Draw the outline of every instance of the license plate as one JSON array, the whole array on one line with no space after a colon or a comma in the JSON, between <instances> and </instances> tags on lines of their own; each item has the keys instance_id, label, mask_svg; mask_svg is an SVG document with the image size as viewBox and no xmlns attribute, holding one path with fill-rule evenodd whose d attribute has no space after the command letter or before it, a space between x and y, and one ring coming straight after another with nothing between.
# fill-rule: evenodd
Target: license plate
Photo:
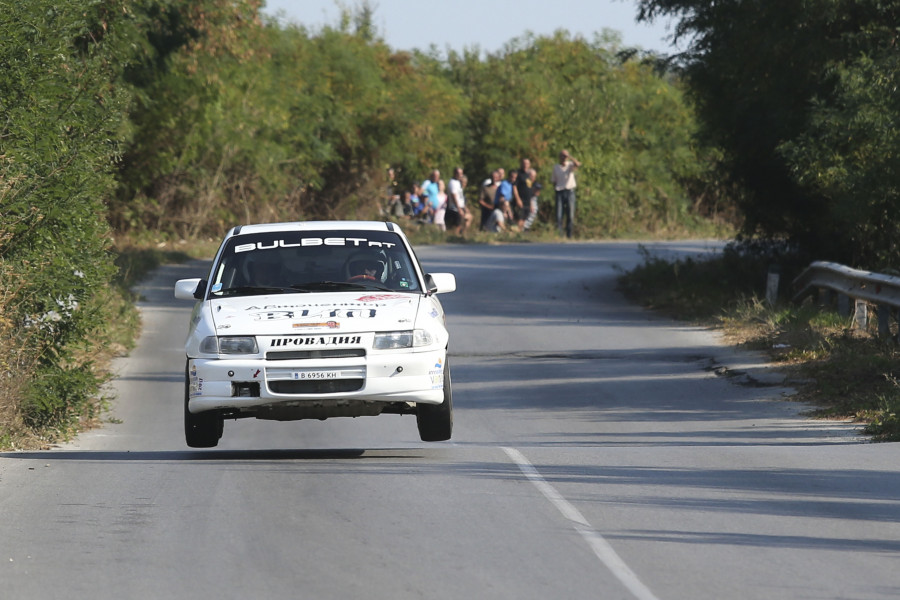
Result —
<instances>
[{"instance_id":1,"label":"license plate","mask_svg":"<svg viewBox=\"0 0 900 600\"><path fill-rule=\"evenodd\" d=\"M293 372L293 379L298 380L318 380L335 379L340 378L340 371L305 371L301 372Z\"/></svg>"}]
</instances>

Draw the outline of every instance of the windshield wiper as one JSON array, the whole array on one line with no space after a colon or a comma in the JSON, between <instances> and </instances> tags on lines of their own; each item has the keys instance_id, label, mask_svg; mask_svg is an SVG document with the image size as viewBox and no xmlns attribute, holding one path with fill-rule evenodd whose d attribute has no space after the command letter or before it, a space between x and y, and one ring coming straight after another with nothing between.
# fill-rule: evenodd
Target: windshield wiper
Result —
<instances>
[{"instance_id":1,"label":"windshield wiper","mask_svg":"<svg viewBox=\"0 0 900 600\"><path fill-rule=\"evenodd\" d=\"M221 290L216 293L225 296L256 295L275 293L291 293L299 291L291 287L261 286L238 286Z\"/></svg>"}]
</instances>

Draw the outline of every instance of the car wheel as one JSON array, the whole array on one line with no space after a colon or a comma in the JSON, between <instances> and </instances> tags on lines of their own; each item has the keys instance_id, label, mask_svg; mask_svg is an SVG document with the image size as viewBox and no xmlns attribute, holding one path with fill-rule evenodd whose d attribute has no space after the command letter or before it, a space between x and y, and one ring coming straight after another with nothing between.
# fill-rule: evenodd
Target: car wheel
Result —
<instances>
[{"instance_id":1,"label":"car wheel","mask_svg":"<svg viewBox=\"0 0 900 600\"><path fill-rule=\"evenodd\" d=\"M449 360L446 359L444 369L444 380L443 384L444 396L442 404L438 405L424 404L417 404L416 415L420 440L429 442L450 440L452 434L453 420L452 393Z\"/></svg>"},{"instance_id":2,"label":"car wheel","mask_svg":"<svg viewBox=\"0 0 900 600\"><path fill-rule=\"evenodd\" d=\"M188 368L186 364L185 373L184 418L185 441L189 447L198 448L204 448L215 447L222 436L224 427L224 420L219 416L213 413L192 414L189 410L188 405L190 386Z\"/></svg>"}]
</instances>

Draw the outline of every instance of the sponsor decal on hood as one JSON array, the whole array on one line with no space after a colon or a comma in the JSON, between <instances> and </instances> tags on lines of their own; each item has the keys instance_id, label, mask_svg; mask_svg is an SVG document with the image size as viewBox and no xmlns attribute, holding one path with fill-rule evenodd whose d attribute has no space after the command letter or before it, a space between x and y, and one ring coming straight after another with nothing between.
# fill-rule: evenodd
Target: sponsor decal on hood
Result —
<instances>
[{"instance_id":1,"label":"sponsor decal on hood","mask_svg":"<svg viewBox=\"0 0 900 600\"><path fill-rule=\"evenodd\" d=\"M210 300L210 314L216 327L222 327L227 323L230 335L272 335L295 333L299 330L340 330L344 332L381 331L394 329L400 324L414 323L421 297L417 295L403 294L373 294L360 297L341 293L317 294L312 298L307 294L294 294L229 298Z\"/></svg>"},{"instance_id":2,"label":"sponsor decal on hood","mask_svg":"<svg viewBox=\"0 0 900 600\"><path fill-rule=\"evenodd\" d=\"M408 296L400 294L376 294L372 295L368 295L357 298L357 301L366 303L383 301L401 298L407 298Z\"/></svg>"}]
</instances>

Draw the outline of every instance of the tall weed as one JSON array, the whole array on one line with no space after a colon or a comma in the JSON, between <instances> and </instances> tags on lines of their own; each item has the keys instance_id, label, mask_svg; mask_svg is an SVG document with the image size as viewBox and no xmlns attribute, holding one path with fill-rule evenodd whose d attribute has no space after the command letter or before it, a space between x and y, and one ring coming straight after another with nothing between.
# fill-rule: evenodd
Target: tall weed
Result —
<instances>
[{"instance_id":1,"label":"tall weed","mask_svg":"<svg viewBox=\"0 0 900 600\"><path fill-rule=\"evenodd\" d=\"M23 276L4 261L0 260L0 447L7 446L15 439L22 437L28 433L20 408L24 390L27 386L30 374L34 372L38 361L35 344L31 342L36 332L28 330L17 316L17 300L24 285Z\"/></svg>"}]
</instances>

